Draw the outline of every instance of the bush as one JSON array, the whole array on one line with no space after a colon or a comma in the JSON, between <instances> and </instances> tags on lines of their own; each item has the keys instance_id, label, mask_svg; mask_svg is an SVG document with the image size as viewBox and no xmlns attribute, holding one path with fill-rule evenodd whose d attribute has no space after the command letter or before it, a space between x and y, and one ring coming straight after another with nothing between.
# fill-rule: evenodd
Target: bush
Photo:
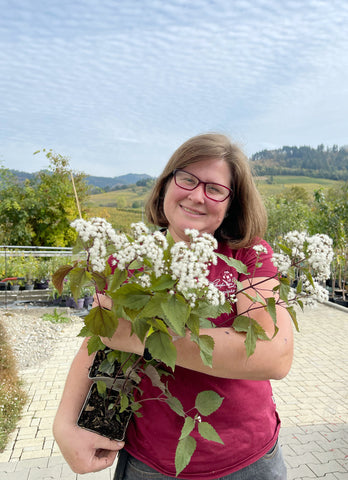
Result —
<instances>
[{"instance_id":1,"label":"bush","mask_svg":"<svg viewBox=\"0 0 348 480\"><path fill-rule=\"evenodd\" d=\"M7 341L5 329L0 320L0 452L3 451L7 443L9 434L13 431L21 415L22 410L26 402L27 398L26 393L22 390L21 383L18 377L16 361L11 348Z\"/></svg>"}]
</instances>

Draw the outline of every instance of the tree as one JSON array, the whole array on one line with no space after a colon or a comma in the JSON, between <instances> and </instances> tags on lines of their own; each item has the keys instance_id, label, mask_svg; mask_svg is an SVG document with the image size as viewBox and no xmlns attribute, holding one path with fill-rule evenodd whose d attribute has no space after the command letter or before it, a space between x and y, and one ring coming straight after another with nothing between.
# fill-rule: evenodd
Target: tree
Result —
<instances>
[{"instance_id":1,"label":"tree","mask_svg":"<svg viewBox=\"0 0 348 480\"><path fill-rule=\"evenodd\" d=\"M68 159L59 154L53 153L49 151L46 156L50 163L48 172L47 170L39 172L36 181L36 191L38 196L37 213L36 217L32 219L32 225L35 232L34 245L61 246L70 246L75 242L76 238L75 230L70 227L70 223L79 216L79 211L75 196L72 180L72 175L74 181L81 213L85 212L86 202L88 197L89 187L86 181L86 175L82 173L73 173L70 169Z\"/></svg>"},{"instance_id":2,"label":"tree","mask_svg":"<svg viewBox=\"0 0 348 480\"><path fill-rule=\"evenodd\" d=\"M69 161L62 155L43 150L50 163L48 170L42 171L31 179L21 182L7 169L0 167L0 242L9 245L22 245L69 246L74 244L76 233L70 226L71 221L79 216L72 181L72 173L69 167ZM89 186L86 182L84 173L74 173L74 180L82 216L84 215Z\"/></svg>"}]
</instances>

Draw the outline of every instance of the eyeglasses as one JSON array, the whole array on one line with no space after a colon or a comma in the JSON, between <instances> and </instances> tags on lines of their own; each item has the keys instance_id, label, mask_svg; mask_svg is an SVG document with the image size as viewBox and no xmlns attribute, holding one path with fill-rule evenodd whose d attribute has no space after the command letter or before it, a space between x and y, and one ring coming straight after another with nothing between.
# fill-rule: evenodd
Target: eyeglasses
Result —
<instances>
[{"instance_id":1,"label":"eyeglasses","mask_svg":"<svg viewBox=\"0 0 348 480\"><path fill-rule=\"evenodd\" d=\"M204 182L194 175L183 170L175 169L173 173L174 180L176 185L181 188L186 190L191 191L197 188L200 184L204 184L204 193L207 198L216 202L221 202L227 199L233 193L231 189L223 185L216 183L208 182Z\"/></svg>"}]
</instances>

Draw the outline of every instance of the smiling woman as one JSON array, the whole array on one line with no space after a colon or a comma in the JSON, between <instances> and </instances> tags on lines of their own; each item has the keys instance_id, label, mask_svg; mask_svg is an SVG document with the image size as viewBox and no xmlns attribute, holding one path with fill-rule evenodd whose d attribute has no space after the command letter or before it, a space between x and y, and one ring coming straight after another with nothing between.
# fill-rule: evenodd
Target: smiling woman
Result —
<instances>
[{"instance_id":1,"label":"smiling woman","mask_svg":"<svg viewBox=\"0 0 348 480\"><path fill-rule=\"evenodd\" d=\"M293 346L291 320L287 310L274 303L277 319L276 329L269 309L259 307L262 301L274 295L273 288L278 287L277 270L272 261L272 249L262 238L266 224L266 214L252 178L245 154L224 135L206 134L189 139L173 155L155 184L146 207L148 220L157 226L166 227L179 252L182 246L191 248L193 242L188 229L193 230L198 239L204 239L207 233L213 235L216 262L210 262L207 280L225 299L234 294L236 299L228 313L219 310L217 318L209 318L209 325L199 323L202 314L197 314L191 325L198 338L211 337L213 348L211 365L202 361L199 347L186 329L170 345L177 353L166 378L166 386L171 395L176 398L186 411L196 411L197 430L188 417L179 415L164 402L142 401L142 417L134 416L128 427L125 443L113 441L76 427L76 420L90 384L86 373L93 360L88 354L88 340L84 341L72 365L54 424L55 437L63 454L75 472L82 473L100 470L112 464L119 449L122 453L115 479L136 480L154 475L158 479L176 478L185 479L267 480L286 480L286 469L277 440L280 426L269 379L282 379L291 367ZM152 334L149 329L142 340L133 331L133 322L145 320L142 316L133 319L129 308L117 314L117 324L110 334L102 335L102 341L109 349L141 356ZM245 346L245 330L233 327L235 320L241 317L260 326L268 334L255 340L255 352L248 358ZM198 407L195 401L201 391L214 391L225 399L216 411ZM123 300L112 292L112 284L118 281L117 261L103 298L109 302L104 308L113 310L121 305ZM139 391L145 400L153 400L159 396L159 387L146 377L139 376ZM176 468L178 458L186 452L177 453L178 429L188 448L191 460ZM214 449L214 461L211 456L212 447L208 441L206 415L211 427L220 433ZM171 297L177 293L173 291L164 298L166 318L173 316ZM162 317L157 304L151 311L150 324ZM141 237L138 253L144 252L145 238ZM199 263L190 253L187 264ZM236 260L247 268L243 271L236 268ZM175 310L175 316L185 319L182 311ZM128 267L132 268L136 256L132 255ZM145 253L141 268L147 268ZM204 259L206 251L202 251L199 259ZM194 281L198 274L192 273L190 277ZM224 255L231 263L221 260ZM251 295L242 293L246 288ZM156 232L163 239L162 233Z\"/></svg>"}]
</instances>

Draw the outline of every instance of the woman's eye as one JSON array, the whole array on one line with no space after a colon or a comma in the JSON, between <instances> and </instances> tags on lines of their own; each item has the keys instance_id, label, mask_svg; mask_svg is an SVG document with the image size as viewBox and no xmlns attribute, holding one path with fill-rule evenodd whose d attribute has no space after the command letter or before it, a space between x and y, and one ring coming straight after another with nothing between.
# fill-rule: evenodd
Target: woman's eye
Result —
<instances>
[{"instance_id":1,"label":"woman's eye","mask_svg":"<svg viewBox=\"0 0 348 480\"><path fill-rule=\"evenodd\" d=\"M219 186L215 185L207 184L206 187L208 193L214 194L221 193L222 189Z\"/></svg>"}]
</instances>

